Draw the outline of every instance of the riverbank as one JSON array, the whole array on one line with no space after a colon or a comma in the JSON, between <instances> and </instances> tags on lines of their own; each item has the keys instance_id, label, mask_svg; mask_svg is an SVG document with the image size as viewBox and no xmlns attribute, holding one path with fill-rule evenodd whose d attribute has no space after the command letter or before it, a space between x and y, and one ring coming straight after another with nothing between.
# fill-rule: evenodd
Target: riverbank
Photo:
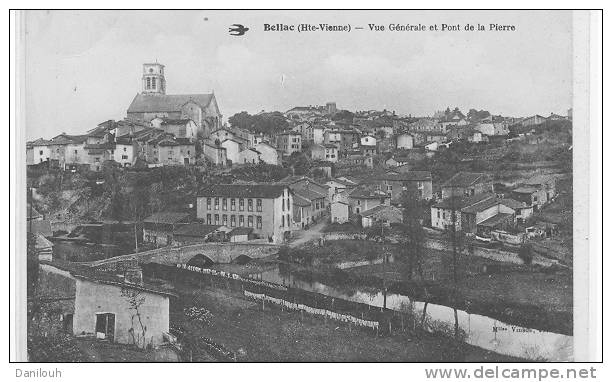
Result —
<instances>
[{"instance_id":1,"label":"riverbank","mask_svg":"<svg viewBox=\"0 0 612 382\"><path fill-rule=\"evenodd\" d=\"M572 335L573 327L572 295L571 288L571 273L566 270L538 270L531 272L517 270L494 274L473 275L460 279L457 289L450 281L413 281L397 276L402 274L401 268L407 265L395 263L391 264L380 264L342 270L336 268L306 267L294 264L283 264L285 272L289 272L294 276L310 282L319 282L348 291L367 287L373 291L382 291L384 278L388 293L395 293L411 297L418 301L428 302L455 308L471 313L491 317L507 323L560 334Z\"/></svg>"},{"instance_id":2,"label":"riverbank","mask_svg":"<svg viewBox=\"0 0 612 382\"><path fill-rule=\"evenodd\" d=\"M509 263L463 253L457 255L457 285L454 281L453 255L450 251L423 247L420 270L416 264L411 269L398 244L387 244L358 240L335 240L326 242L323 246L314 246L280 253L278 263L283 264L285 271L297 275L303 280L321 282L340 289L370 288L381 291L384 285L389 292L406 295L421 301L431 302L498 319L511 324L568 335L573 333L573 276L570 268L555 265L547 266ZM349 268L342 266L348 262L370 261L370 264ZM386 252L393 261L381 264L379 257Z\"/></svg>"}]
</instances>

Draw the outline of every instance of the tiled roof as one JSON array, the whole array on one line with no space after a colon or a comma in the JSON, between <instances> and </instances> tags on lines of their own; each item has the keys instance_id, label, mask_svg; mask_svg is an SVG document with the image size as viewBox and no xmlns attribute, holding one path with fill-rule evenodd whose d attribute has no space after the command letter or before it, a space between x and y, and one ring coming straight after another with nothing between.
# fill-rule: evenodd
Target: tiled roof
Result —
<instances>
[{"instance_id":1,"label":"tiled roof","mask_svg":"<svg viewBox=\"0 0 612 382\"><path fill-rule=\"evenodd\" d=\"M535 187L520 187L513 190L511 191L514 192L524 194L531 194L538 191L539 189Z\"/></svg>"},{"instance_id":2,"label":"tiled roof","mask_svg":"<svg viewBox=\"0 0 612 382\"><path fill-rule=\"evenodd\" d=\"M493 195L491 197L465 207L461 209L461 212L466 213L470 213L472 214L484 211L496 205L500 204L500 200Z\"/></svg>"},{"instance_id":3,"label":"tiled roof","mask_svg":"<svg viewBox=\"0 0 612 382\"><path fill-rule=\"evenodd\" d=\"M30 142L25 143L29 146L44 146L49 144L51 142L48 140L46 140L42 138L40 138Z\"/></svg>"},{"instance_id":4,"label":"tiled roof","mask_svg":"<svg viewBox=\"0 0 612 382\"><path fill-rule=\"evenodd\" d=\"M59 145L76 144L85 142L87 139L87 135L73 135L61 134L57 136L51 139L52 140L47 143L49 145Z\"/></svg>"},{"instance_id":5,"label":"tiled roof","mask_svg":"<svg viewBox=\"0 0 612 382\"><path fill-rule=\"evenodd\" d=\"M427 171L407 171L403 172L396 173L392 172L388 172L377 176L375 178L380 180L403 181L431 181L432 179L431 172Z\"/></svg>"},{"instance_id":6,"label":"tiled roof","mask_svg":"<svg viewBox=\"0 0 612 382\"><path fill-rule=\"evenodd\" d=\"M481 194L477 194L472 196L466 197L453 197L444 199L437 203L433 205L433 207L440 208L449 209L453 208L458 210L475 204L484 200L492 198L497 198L492 194L485 193Z\"/></svg>"},{"instance_id":7,"label":"tiled roof","mask_svg":"<svg viewBox=\"0 0 612 382\"><path fill-rule=\"evenodd\" d=\"M127 111L128 113L145 112L177 112L181 111L181 107L188 102L192 101L204 108L210 103L214 96L214 94L197 94L177 95L147 94L139 93L134 98Z\"/></svg>"},{"instance_id":8,"label":"tiled roof","mask_svg":"<svg viewBox=\"0 0 612 382\"><path fill-rule=\"evenodd\" d=\"M485 179L485 174L481 173L460 172L451 177L450 179L443 183L442 187L466 187L470 186L479 182L483 182Z\"/></svg>"},{"instance_id":9,"label":"tiled roof","mask_svg":"<svg viewBox=\"0 0 612 382\"><path fill-rule=\"evenodd\" d=\"M390 197L386 193L376 189L369 185L360 185L349 192L349 197L363 199L377 199Z\"/></svg>"},{"instance_id":10,"label":"tiled roof","mask_svg":"<svg viewBox=\"0 0 612 382\"><path fill-rule=\"evenodd\" d=\"M511 218L513 214L499 213L477 224L478 226L482 226L489 227L493 228L499 224Z\"/></svg>"},{"instance_id":11,"label":"tiled roof","mask_svg":"<svg viewBox=\"0 0 612 382\"><path fill-rule=\"evenodd\" d=\"M167 289L145 283L139 284L125 282L123 278L109 273L103 272L87 266L71 262L55 259L52 261L40 261L40 264L44 264L69 272L73 277L90 281L96 283L110 285L114 285L121 288L126 288L139 290L152 293L176 297L178 295Z\"/></svg>"},{"instance_id":12,"label":"tiled roof","mask_svg":"<svg viewBox=\"0 0 612 382\"><path fill-rule=\"evenodd\" d=\"M179 223L185 220L189 217L189 213L171 212L160 212L152 215L143 220L146 223L171 224Z\"/></svg>"},{"instance_id":13,"label":"tiled roof","mask_svg":"<svg viewBox=\"0 0 612 382\"><path fill-rule=\"evenodd\" d=\"M324 198L327 196L311 189L305 188L295 188L297 189L293 189L294 195L298 195L304 199L312 201L313 200Z\"/></svg>"},{"instance_id":14,"label":"tiled roof","mask_svg":"<svg viewBox=\"0 0 612 382\"><path fill-rule=\"evenodd\" d=\"M127 145L131 145L132 143L132 139L129 137L118 137L120 138L115 138L115 142L116 144Z\"/></svg>"},{"instance_id":15,"label":"tiled roof","mask_svg":"<svg viewBox=\"0 0 612 382\"><path fill-rule=\"evenodd\" d=\"M108 132L108 127L104 125L99 125L99 126L95 128L88 133L86 135L89 137L104 137Z\"/></svg>"},{"instance_id":16,"label":"tiled roof","mask_svg":"<svg viewBox=\"0 0 612 382\"><path fill-rule=\"evenodd\" d=\"M393 206L387 205L379 205L377 206L362 212L359 214L363 217L372 217L386 220L394 222L402 222L403 212L398 208Z\"/></svg>"},{"instance_id":17,"label":"tiled roof","mask_svg":"<svg viewBox=\"0 0 612 382\"><path fill-rule=\"evenodd\" d=\"M158 143L160 147L161 146L178 146L179 144L175 139L169 138L165 138Z\"/></svg>"},{"instance_id":18,"label":"tiled roof","mask_svg":"<svg viewBox=\"0 0 612 382\"><path fill-rule=\"evenodd\" d=\"M527 180L523 182L524 184L529 185L546 185L552 183L554 183L555 179L555 176L551 175L542 174L538 174L533 176Z\"/></svg>"},{"instance_id":19,"label":"tiled roof","mask_svg":"<svg viewBox=\"0 0 612 382\"><path fill-rule=\"evenodd\" d=\"M174 235L190 236L199 237L204 237L209 234L216 231L220 226L216 225L207 225L199 223L190 223L181 226L174 231Z\"/></svg>"},{"instance_id":20,"label":"tiled roof","mask_svg":"<svg viewBox=\"0 0 612 382\"><path fill-rule=\"evenodd\" d=\"M357 186L357 184L348 180L336 179L332 179L327 182L327 183L331 182L335 182L349 187Z\"/></svg>"},{"instance_id":21,"label":"tiled roof","mask_svg":"<svg viewBox=\"0 0 612 382\"><path fill-rule=\"evenodd\" d=\"M293 204L302 207L307 207L311 205L311 200L307 200L307 199L303 197L298 194L295 194L293 198Z\"/></svg>"},{"instance_id":22,"label":"tiled roof","mask_svg":"<svg viewBox=\"0 0 612 382\"><path fill-rule=\"evenodd\" d=\"M515 210L517 209L526 208L525 204L516 200L508 198L500 199L500 203L507 207Z\"/></svg>"},{"instance_id":23,"label":"tiled roof","mask_svg":"<svg viewBox=\"0 0 612 382\"><path fill-rule=\"evenodd\" d=\"M275 198L281 196L286 188L289 188L285 185L265 184L220 184L218 185L208 185L202 188L198 194L201 197L226 197L249 198Z\"/></svg>"}]
</instances>

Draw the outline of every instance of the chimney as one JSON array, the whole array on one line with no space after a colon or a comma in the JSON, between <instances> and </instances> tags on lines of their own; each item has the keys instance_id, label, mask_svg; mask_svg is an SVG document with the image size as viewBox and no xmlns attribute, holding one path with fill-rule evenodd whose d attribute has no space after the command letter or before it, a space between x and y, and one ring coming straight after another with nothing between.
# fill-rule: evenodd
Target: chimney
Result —
<instances>
[{"instance_id":1,"label":"chimney","mask_svg":"<svg viewBox=\"0 0 612 382\"><path fill-rule=\"evenodd\" d=\"M142 285L143 283L143 279L142 268L138 266L131 266L124 271L124 281L127 283L131 284Z\"/></svg>"}]
</instances>

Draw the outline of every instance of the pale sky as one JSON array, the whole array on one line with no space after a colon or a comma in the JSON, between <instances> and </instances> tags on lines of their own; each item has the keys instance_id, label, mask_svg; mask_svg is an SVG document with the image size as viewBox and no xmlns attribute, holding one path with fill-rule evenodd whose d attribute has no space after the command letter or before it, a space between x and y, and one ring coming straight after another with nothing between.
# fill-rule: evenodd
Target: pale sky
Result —
<instances>
[{"instance_id":1,"label":"pale sky","mask_svg":"<svg viewBox=\"0 0 612 382\"><path fill-rule=\"evenodd\" d=\"M63 132L79 135L108 119L122 119L132 99L141 89L142 63L157 61L164 64L168 94L214 92L225 121L236 112L283 111L297 105L318 105L334 100L339 108L351 110L384 109L420 116L431 115L437 110L457 106L465 112L470 108L485 109L497 114L516 116L559 114L566 115L572 101L572 30L571 13L567 11L356 11L349 12L321 11L33 11L26 14L25 54L26 100L26 139L49 138ZM370 32L367 23L388 24L467 24L514 24L515 32ZM366 28L349 32L264 32L263 23L276 24L323 23L349 25ZM228 27L235 22L251 28L243 37L228 35Z\"/></svg>"}]
</instances>

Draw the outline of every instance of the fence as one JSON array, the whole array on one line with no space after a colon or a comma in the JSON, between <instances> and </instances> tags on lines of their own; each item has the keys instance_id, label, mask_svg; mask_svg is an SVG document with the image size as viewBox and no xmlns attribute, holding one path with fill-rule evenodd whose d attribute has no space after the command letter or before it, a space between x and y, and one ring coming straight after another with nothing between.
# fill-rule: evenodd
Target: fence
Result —
<instances>
[{"instance_id":1,"label":"fence","mask_svg":"<svg viewBox=\"0 0 612 382\"><path fill-rule=\"evenodd\" d=\"M303 311L310 314L322 316L339 321L351 323L357 326L360 326L378 330L379 326L379 322L360 319L351 315L341 314L324 309L310 307L302 304L294 303L262 294L255 293L245 290L244 293L245 296L256 300L265 301L280 305L290 310Z\"/></svg>"}]
</instances>

